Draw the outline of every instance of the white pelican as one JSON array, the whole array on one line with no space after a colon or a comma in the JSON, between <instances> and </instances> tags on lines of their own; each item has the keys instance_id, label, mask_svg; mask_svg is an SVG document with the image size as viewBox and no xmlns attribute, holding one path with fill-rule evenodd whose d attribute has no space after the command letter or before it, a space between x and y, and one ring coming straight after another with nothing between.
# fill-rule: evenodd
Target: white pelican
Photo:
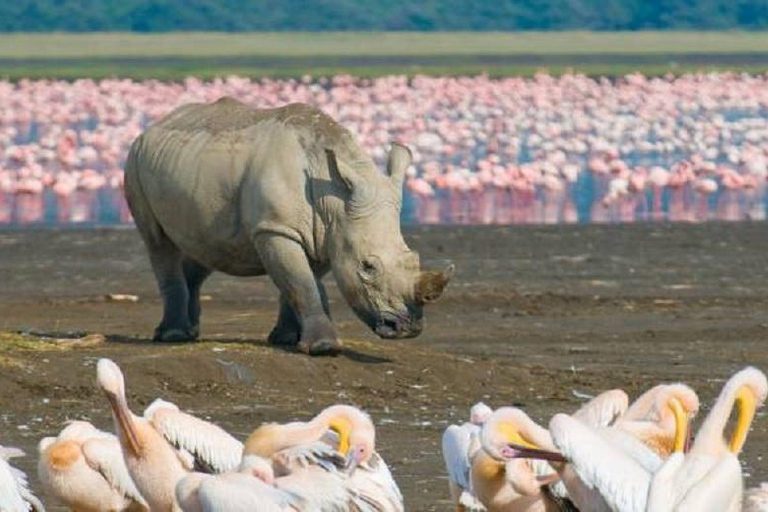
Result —
<instances>
[{"instance_id":1,"label":"white pelican","mask_svg":"<svg viewBox=\"0 0 768 512\"><path fill-rule=\"evenodd\" d=\"M385 462L375 450L375 428L369 416L353 406L336 405L327 408L310 421L284 424L266 424L255 430L246 441L243 456L255 455L272 461L282 488L310 498L306 492L314 489L319 490L321 498L333 483L321 486L311 482L317 478L328 479L328 474L337 474L327 450L328 432L334 433L332 454L341 455L346 467L341 477L333 481L347 489L348 494L382 512L396 512L404 510L402 496Z\"/></svg>"},{"instance_id":2,"label":"white pelican","mask_svg":"<svg viewBox=\"0 0 768 512\"><path fill-rule=\"evenodd\" d=\"M176 496L183 512L275 512L305 510L322 510L311 506L300 495L283 490L276 486L274 473L271 463L266 459L256 456L250 455L244 457L237 471L216 475L192 473L180 481L176 489Z\"/></svg>"},{"instance_id":3,"label":"white pelican","mask_svg":"<svg viewBox=\"0 0 768 512\"><path fill-rule=\"evenodd\" d=\"M509 443L518 444L532 448L538 445L549 449L553 448L548 433L534 422L522 411L512 408L503 408L487 416L489 409L476 406L473 410L485 423L482 430L472 422L459 426L450 426L443 435L443 453L448 471L453 502L458 510L523 510L543 510L563 501L562 491L543 487L557 479L552 468L538 461L517 459L516 452L507 450ZM575 415L597 425L609 425L627 409L628 398L622 390L612 390L598 396L580 408ZM484 432L483 436L475 436L475 432Z\"/></svg>"},{"instance_id":4,"label":"white pelican","mask_svg":"<svg viewBox=\"0 0 768 512\"><path fill-rule=\"evenodd\" d=\"M632 403L625 413L618 418L614 425L618 429L628 432L648 446L662 458L666 458L673 452L675 435L681 426L675 423L686 415L690 421L698 412L699 408L699 399L695 392L689 387L682 383L657 385L644 393ZM675 409L679 413L681 408L684 414L675 414Z\"/></svg>"},{"instance_id":5,"label":"white pelican","mask_svg":"<svg viewBox=\"0 0 768 512\"><path fill-rule=\"evenodd\" d=\"M470 421L460 425L451 425L447 428L442 437L442 451L448 474L450 495L456 510L460 512L466 510L472 511L483 510L484 508L473 495L470 484L470 462L477 451L481 449L480 438L480 431L483 424L493 410L480 401L470 409Z\"/></svg>"},{"instance_id":6,"label":"white pelican","mask_svg":"<svg viewBox=\"0 0 768 512\"><path fill-rule=\"evenodd\" d=\"M47 493L77 512L121 511L148 511L146 503L135 486L126 467L117 436L98 430L90 422L76 421L71 423L61 431L57 437L46 437L38 445L39 452L38 473L41 482Z\"/></svg>"},{"instance_id":7,"label":"white pelican","mask_svg":"<svg viewBox=\"0 0 768 512\"><path fill-rule=\"evenodd\" d=\"M12 466L9 462L10 459L26 455L22 450L16 448L0 446L0 512L45 512L45 509L41 502L32 494L28 487L27 477L23 472Z\"/></svg>"},{"instance_id":8,"label":"white pelican","mask_svg":"<svg viewBox=\"0 0 768 512\"><path fill-rule=\"evenodd\" d=\"M138 417L131 412L127 405L123 375L119 367L111 360L100 359L97 366L98 383L106 395L111 407L125 461L132 478L151 510L180 511L175 499L175 489L177 482L193 469L222 472L236 468L241 458L242 444L215 425L181 412L172 404L159 400L150 405L143 417Z\"/></svg>"},{"instance_id":9,"label":"white pelican","mask_svg":"<svg viewBox=\"0 0 768 512\"><path fill-rule=\"evenodd\" d=\"M649 508L662 511L666 510L737 511L741 510L743 491L742 470L737 457L744 445L757 409L762 406L768 395L768 381L763 373L755 368L748 367L732 376L724 386L710 412L699 429L689 452L685 457L679 456L669 461L654 481L649 498ZM737 409L737 420L730 439L727 443L724 437L726 426L735 405Z\"/></svg>"},{"instance_id":10,"label":"white pelican","mask_svg":"<svg viewBox=\"0 0 768 512\"><path fill-rule=\"evenodd\" d=\"M610 509L623 512L660 512L681 510L723 512L740 511L742 490L741 470L736 456L742 448L756 409L765 399L768 388L764 375L753 368L746 368L728 381L702 426L688 454L683 453L688 438L688 419L682 407L673 407L672 412L675 418L676 430L672 455L655 469L639 463L640 458L627 446L619 446L596 431L565 415L556 415L550 423L550 432L556 446L569 461L584 485L597 491ZM726 444L723 438L725 426L735 403L739 405L739 417L730 443Z\"/></svg>"}]
</instances>

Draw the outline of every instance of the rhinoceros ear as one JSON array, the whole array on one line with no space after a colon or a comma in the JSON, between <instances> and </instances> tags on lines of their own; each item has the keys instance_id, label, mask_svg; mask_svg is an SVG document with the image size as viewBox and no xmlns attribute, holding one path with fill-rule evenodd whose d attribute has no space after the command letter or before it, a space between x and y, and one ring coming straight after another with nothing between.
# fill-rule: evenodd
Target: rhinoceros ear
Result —
<instances>
[{"instance_id":1,"label":"rhinoceros ear","mask_svg":"<svg viewBox=\"0 0 768 512\"><path fill-rule=\"evenodd\" d=\"M412 156L411 152L407 146L394 142L393 143L389 154L387 166L387 170L394 184L399 188L401 188L406 172L412 161Z\"/></svg>"},{"instance_id":2,"label":"rhinoceros ear","mask_svg":"<svg viewBox=\"0 0 768 512\"><path fill-rule=\"evenodd\" d=\"M334 151L330 149L325 149L330 174L332 178L337 178L342 182L349 193L348 205L351 207L362 207L372 201L374 193L373 188L368 182L363 174L359 172L354 168L338 162Z\"/></svg>"}]
</instances>

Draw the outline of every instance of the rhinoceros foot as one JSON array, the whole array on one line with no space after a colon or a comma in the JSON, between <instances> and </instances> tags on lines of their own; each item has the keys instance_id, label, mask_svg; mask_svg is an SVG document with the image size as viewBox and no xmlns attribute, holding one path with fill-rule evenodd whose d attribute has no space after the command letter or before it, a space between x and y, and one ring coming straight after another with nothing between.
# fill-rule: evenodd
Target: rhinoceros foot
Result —
<instances>
[{"instance_id":1,"label":"rhinoceros foot","mask_svg":"<svg viewBox=\"0 0 768 512\"><path fill-rule=\"evenodd\" d=\"M296 347L298 351L306 354L315 356L324 355L338 355L341 351L341 344L338 340L335 332L329 318L324 315L310 316L305 321L304 328L301 334L301 339Z\"/></svg>"},{"instance_id":2,"label":"rhinoceros foot","mask_svg":"<svg viewBox=\"0 0 768 512\"><path fill-rule=\"evenodd\" d=\"M288 328L278 325L270 333L267 341L271 344L281 346L296 346L300 340L300 330L297 328Z\"/></svg>"},{"instance_id":3,"label":"rhinoceros foot","mask_svg":"<svg viewBox=\"0 0 768 512\"><path fill-rule=\"evenodd\" d=\"M155 331L153 341L166 342L176 342L193 341L197 339L199 335L199 328L191 328L187 329L177 328L170 328L166 329L158 327Z\"/></svg>"},{"instance_id":4,"label":"rhinoceros foot","mask_svg":"<svg viewBox=\"0 0 768 512\"><path fill-rule=\"evenodd\" d=\"M297 346L297 351L313 356L334 356L339 354L342 348L341 344L336 338L323 338L311 342L303 339Z\"/></svg>"}]
</instances>

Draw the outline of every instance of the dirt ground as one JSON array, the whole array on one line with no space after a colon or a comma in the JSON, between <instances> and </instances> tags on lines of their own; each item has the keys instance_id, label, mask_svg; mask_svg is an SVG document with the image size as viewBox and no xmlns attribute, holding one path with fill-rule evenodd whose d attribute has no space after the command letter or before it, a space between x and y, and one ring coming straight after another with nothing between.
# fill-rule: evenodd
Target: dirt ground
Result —
<instances>
[{"instance_id":1,"label":"dirt ground","mask_svg":"<svg viewBox=\"0 0 768 512\"><path fill-rule=\"evenodd\" d=\"M443 300L427 311L427 328L420 338L401 342L379 340L354 318L332 285L329 291L336 324L347 349L340 357L314 359L270 347L264 341L277 312L277 292L266 278L246 279L215 275L204 286L203 343L165 346L148 341L161 310L141 240L133 230L54 231L0 231L0 443L23 447L29 455L17 464L29 473L35 488L36 443L42 436L55 434L65 420L87 418L103 428L112 428L105 400L95 387L95 361L104 355L118 361L126 373L130 404L137 412L159 395L194 413L212 419L242 439L264 420L307 419L326 405L341 402L358 404L371 413L378 427L378 448L393 469L411 511L450 510L439 444L441 433L448 423L465 420L470 405L481 399L493 406L516 404L545 424L553 413L577 409L584 395L619 386L634 395L661 381L686 381L699 392L706 411L725 378L748 363L768 371L768 225L763 223L715 224L698 225L645 225L483 228L451 227L409 229L408 242L421 253L423 263L438 265L448 258L457 264L457 273ZM768 440L768 419L760 412L742 458L750 483L768 479L768 460L761 457ZM54 339L95 334L106 335L106 344L57 344ZM105 301L107 293L137 294L137 303Z\"/></svg>"}]
</instances>

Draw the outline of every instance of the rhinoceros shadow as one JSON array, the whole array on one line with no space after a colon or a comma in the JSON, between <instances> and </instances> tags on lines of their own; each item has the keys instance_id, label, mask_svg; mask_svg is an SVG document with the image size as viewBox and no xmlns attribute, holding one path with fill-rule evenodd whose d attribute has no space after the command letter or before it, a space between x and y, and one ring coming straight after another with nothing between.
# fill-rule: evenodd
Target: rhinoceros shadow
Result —
<instances>
[{"instance_id":1,"label":"rhinoceros shadow","mask_svg":"<svg viewBox=\"0 0 768 512\"><path fill-rule=\"evenodd\" d=\"M297 353L293 347L268 344L267 339L259 338L235 337L209 338L200 341L175 343L171 342L156 342L147 337L130 336L115 334L109 334L105 336L107 343L142 346L146 347L147 345L158 346L176 346L186 344L207 344L211 343L220 344L242 344L261 347L277 351L291 353ZM348 347L343 347L341 353L337 356L326 357L320 356L321 359L340 357L346 358L352 361L365 364L381 364L394 362L392 359L362 352Z\"/></svg>"}]
</instances>

